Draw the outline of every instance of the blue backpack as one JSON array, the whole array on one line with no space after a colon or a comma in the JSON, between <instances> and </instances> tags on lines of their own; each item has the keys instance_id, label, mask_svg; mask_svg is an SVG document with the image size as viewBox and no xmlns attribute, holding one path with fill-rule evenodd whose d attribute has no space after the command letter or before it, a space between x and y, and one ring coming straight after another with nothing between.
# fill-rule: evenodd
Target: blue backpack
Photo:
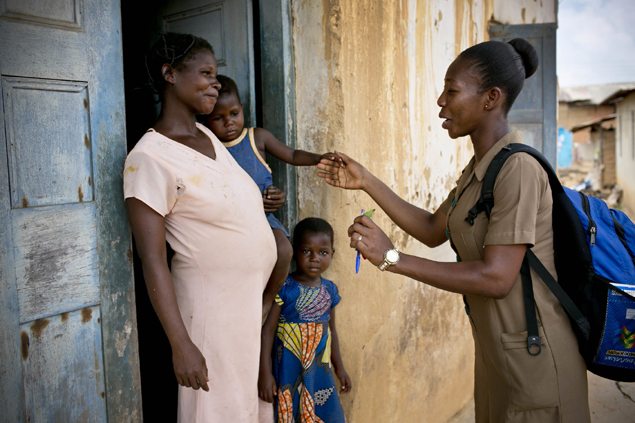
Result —
<instances>
[{"instance_id":1,"label":"blue backpack","mask_svg":"<svg viewBox=\"0 0 635 423\"><path fill-rule=\"evenodd\" d=\"M533 148L523 144L509 144L498 153L489 166L484 177L481 196L475 206L469 211L466 221L473 225L474 220L479 213L485 211L488 218L494 203L494 183L503 164L511 155L520 152L528 153L538 160L548 175L553 197L553 223L555 262L558 282L549 272L529 248L526 253L521 270L521 275L528 332L528 351L532 356L540 353L540 342L531 277L529 268L532 267L560 302L569 317L578 340L579 348L589 371L606 378L618 381L635 382L635 224L621 211L609 209L603 201L572 190L561 185L554 170L542 154Z\"/></svg>"}]
</instances>

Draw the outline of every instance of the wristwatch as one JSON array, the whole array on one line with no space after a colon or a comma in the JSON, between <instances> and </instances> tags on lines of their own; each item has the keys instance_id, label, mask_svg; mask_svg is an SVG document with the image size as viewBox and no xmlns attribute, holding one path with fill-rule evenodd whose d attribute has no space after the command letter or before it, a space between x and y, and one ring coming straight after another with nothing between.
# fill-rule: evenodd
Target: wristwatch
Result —
<instances>
[{"instance_id":1,"label":"wristwatch","mask_svg":"<svg viewBox=\"0 0 635 423\"><path fill-rule=\"evenodd\" d=\"M394 265L398 263L400 259L400 254L397 248L393 248L395 249L390 249L385 251L384 256L384 260L379 264L378 268L382 271L386 270L389 266Z\"/></svg>"}]
</instances>

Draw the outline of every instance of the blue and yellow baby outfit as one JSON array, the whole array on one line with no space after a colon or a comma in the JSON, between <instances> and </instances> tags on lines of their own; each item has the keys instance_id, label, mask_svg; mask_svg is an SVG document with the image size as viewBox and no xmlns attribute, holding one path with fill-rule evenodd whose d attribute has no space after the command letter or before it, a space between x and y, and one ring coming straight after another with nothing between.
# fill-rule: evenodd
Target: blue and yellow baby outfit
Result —
<instances>
[{"instance_id":1,"label":"blue and yellow baby outfit","mask_svg":"<svg viewBox=\"0 0 635 423\"><path fill-rule=\"evenodd\" d=\"M239 137L231 141L223 142L224 145L236 161L252 178L256 183L260 191L263 195L266 188L272 184L272 174L271 170L264 159L260 156L255 143L254 128L244 128ZM267 219L272 229L279 229L283 231L288 238L289 234L282 224L274 217L273 213L266 213Z\"/></svg>"}]
</instances>

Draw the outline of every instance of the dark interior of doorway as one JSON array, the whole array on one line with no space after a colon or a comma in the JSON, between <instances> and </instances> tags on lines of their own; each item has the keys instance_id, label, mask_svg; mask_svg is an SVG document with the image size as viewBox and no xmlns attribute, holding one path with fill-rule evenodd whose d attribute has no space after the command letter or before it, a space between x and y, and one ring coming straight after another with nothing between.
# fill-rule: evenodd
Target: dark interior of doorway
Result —
<instances>
[{"instance_id":1,"label":"dark interior of doorway","mask_svg":"<svg viewBox=\"0 0 635 423\"><path fill-rule=\"evenodd\" d=\"M143 420L147 422L177 422L177 383L173 372L171 350L168 340L154 311L147 293L140 260L135 247L134 252L134 267L137 322L138 327ZM126 113L126 131L128 151L132 149L148 128L152 127L156 118L156 111L153 93L149 88L144 59L146 53L153 42L152 34L156 34L158 25L157 17L162 1L150 0L121 1L124 74ZM261 80L260 75L260 29L259 0L252 0L253 7L256 108L257 122L262 122ZM168 264L172 254L168 244Z\"/></svg>"}]
</instances>

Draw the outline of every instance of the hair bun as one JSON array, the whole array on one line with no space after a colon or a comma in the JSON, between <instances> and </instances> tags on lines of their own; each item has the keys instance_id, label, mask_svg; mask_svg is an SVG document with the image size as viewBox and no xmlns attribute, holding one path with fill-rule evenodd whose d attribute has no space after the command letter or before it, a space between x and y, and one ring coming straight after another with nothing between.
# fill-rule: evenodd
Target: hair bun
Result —
<instances>
[{"instance_id":1,"label":"hair bun","mask_svg":"<svg viewBox=\"0 0 635 423\"><path fill-rule=\"evenodd\" d=\"M523 65L525 69L525 79L533 75L537 69L539 65L539 58L535 48L526 40L521 38L516 38L508 42L516 51L520 56L522 60Z\"/></svg>"}]
</instances>

